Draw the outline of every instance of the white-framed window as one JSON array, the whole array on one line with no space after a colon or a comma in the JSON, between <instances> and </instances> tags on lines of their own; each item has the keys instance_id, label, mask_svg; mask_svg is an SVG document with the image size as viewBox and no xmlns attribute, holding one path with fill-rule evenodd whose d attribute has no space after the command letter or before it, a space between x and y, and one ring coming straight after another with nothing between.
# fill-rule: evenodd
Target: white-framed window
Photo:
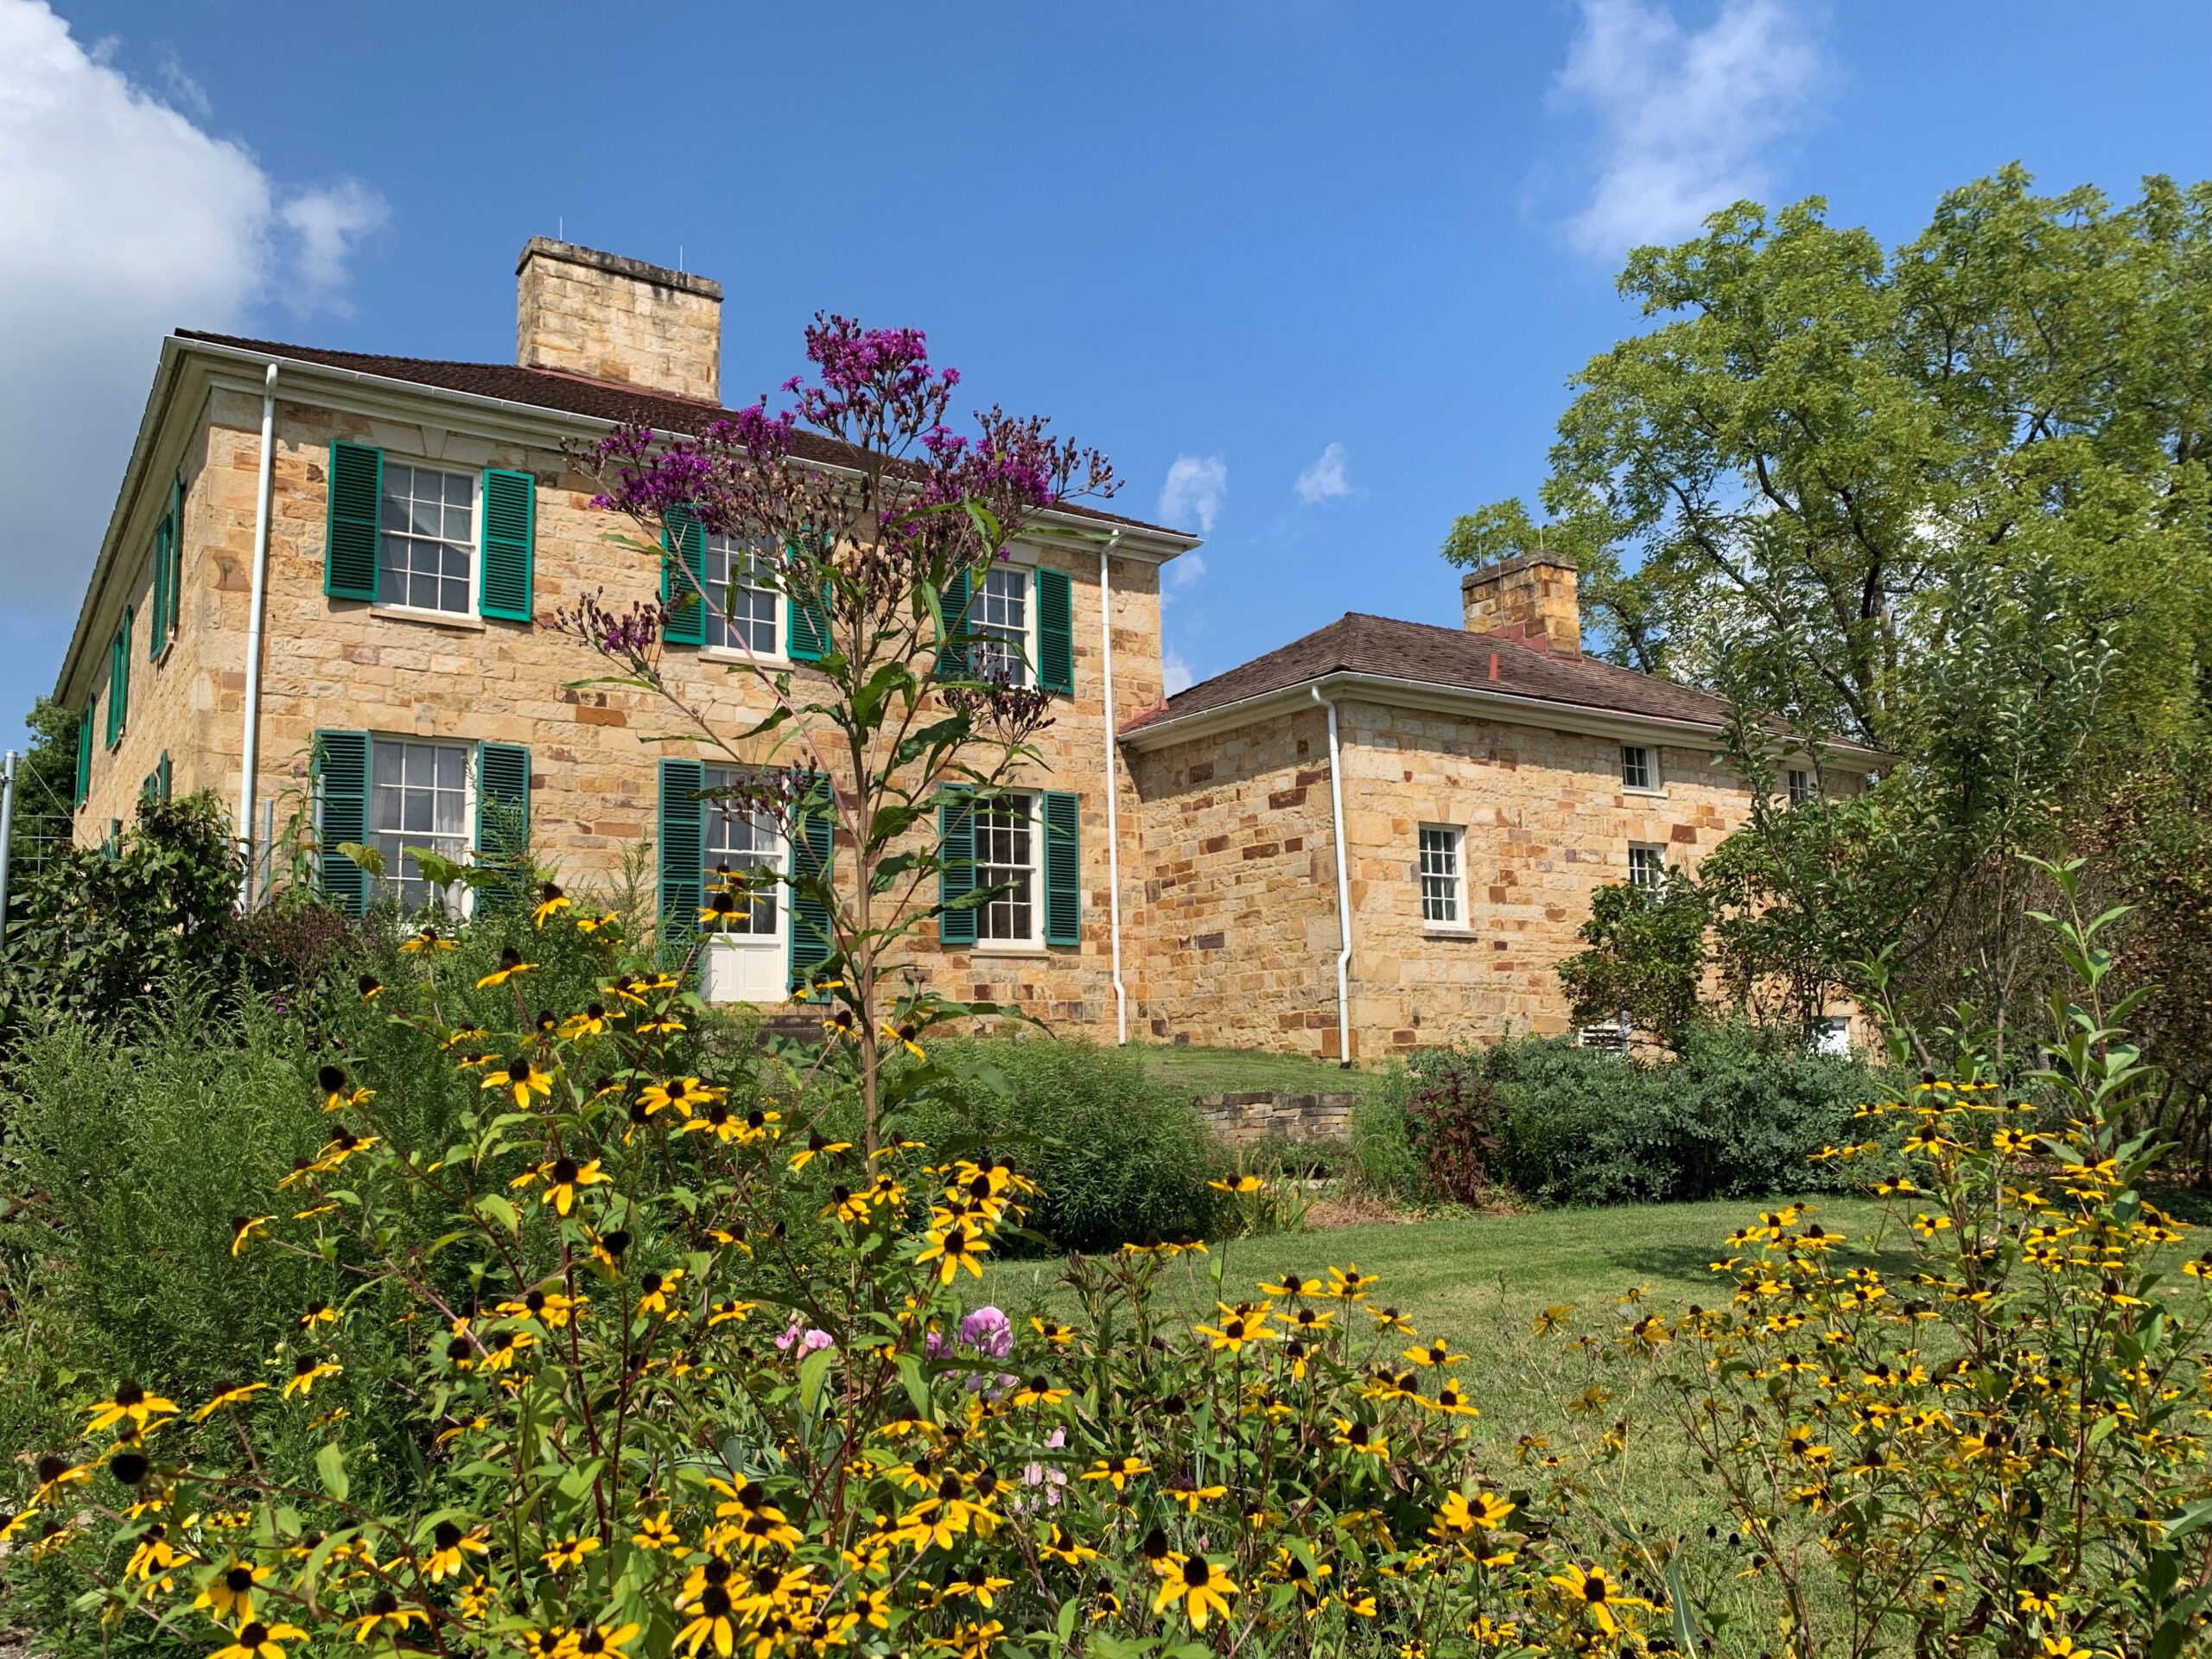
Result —
<instances>
[{"instance_id":1,"label":"white-framed window","mask_svg":"<svg viewBox=\"0 0 2212 1659\"><path fill-rule=\"evenodd\" d=\"M1465 925L1465 912L1462 855L1464 830L1457 826L1424 824L1419 827L1419 872L1424 924L1458 926Z\"/></svg>"},{"instance_id":2,"label":"white-framed window","mask_svg":"<svg viewBox=\"0 0 2212 1659\"><path fill-rule=\"evenodd\" d=\"M426 880L407 849L419 848L456 861L467 861L473 839L474 772L472 745L378 738L373 742L369 810L369 844L382 854L385 869L384 886L396 896L404 912L434 906L458 913L464 906L466 888L441 889Z\"/></svg>"},{"instance_id":3,"label":"white-framed window","mask_svg":"<svg viewBox=\"0 0 2212 1659\"><path fill-rule=\"evenodd\" d=\"M976 806L974 815L975 879L978 888L1002 887L976 910L977 940L1025 944L1039 943L1042 838L1036 817L1036 797L1014 793Z\"/></svg>"},{"instance_id":4,"label":"white-framed window","mask_svg":"<svg viewBox=\"0 0 2212 1659\"><path fill-rule=\"evenodd\" d=\"M1663 887L1666 878L1665 848L1656 844L1631 843L1629 849L1629 878L1630 885L1649 891L1656 891Z\"/></svg>"},{"instance_id":5,"label":"white-framed window","mask_svg":"<svg viewBox=\"0 0 2212 1659\"><path fill-rule=\"evenodd\" d=\"M380 604L463 614L474 612L478 475L387 459L384 462L378 538L378 599Z\"/></svg>"},{"instance_id":6,"label":"white-framed window","mask_svg":"<svg viewBox=\"0 0 2212 1659\"><path fill-rule=\"evenodd\" d=\"M771 815L748 811L727 801L711 798L711 791L735 787L743 779L734 769L708 767L703 769L703 785L710 798L705 803L704 874L711 881L725 865L733 876L760 867L781 872L785 859L785 842L779 825ZM775 885L750 889L747 906L728 917L722 931L730 936L766 938L779 934L779 891Z\"/></svg>"},{"instance_id":7,"label":"white-framed window","mask_svg":"<svg viewBox=\"0 0 2212 1659\"><path fill-rule=\"evenodd\" d=\"M749 652L756 657L779 658L779 595L759 582L759 568L763 554L741 539L710 535L706 541L705 584L712 601L706 620L706 646Z\"/></svg>"},{"instance_id":8,"label":"white-framed window","mask_svg":"<svg viewBox=\"0 0 2212 1659\"><path fill-rule=\"evenodd\" d=\"M1786 770L1785 779L1787 797L1790 805L1800 805L1815 798L1819 791L1813 772L1806 768L1790 768Z\"/></svg>"},{"instance_id":9,"label":"white-framed window","mask_svg":"<svg viewBox=\"0 0 2212 1659\"><path fill-rule=\"evenodd\" d=\"M1620 772L1623 786L1628 790L1643 791L1656 791L1659 785L1656 751L1647 747L1623 745L1620 749Z\"/></svg>"},{"instance_id":10,"label":"white-framed window","mask_svg":"<svg viewBox=\"0 0 2212 1659\"><path fill-rule=\"evenodd\" d=\"M1849 1017L1846 1016L1823 1016L1815 1021L1810 1047L1812 1053L1848 1059L1853 1052Z\"/></svg>"},{"instance_id":11,"label":"white-framed window","mask_svg":"<svg viewBox=\"0 0 2212 1659\"><path fill-rule=\"evenodd\" d=\"M1011 684L1028 684L1033 654L1034 608L1032 600L1030 572L1027 569L1000 564L990 569L975 591L969 612L968 632L979 638L971 649L971 670L976 677L998 679Z\"/></svg>"}]
</instances>

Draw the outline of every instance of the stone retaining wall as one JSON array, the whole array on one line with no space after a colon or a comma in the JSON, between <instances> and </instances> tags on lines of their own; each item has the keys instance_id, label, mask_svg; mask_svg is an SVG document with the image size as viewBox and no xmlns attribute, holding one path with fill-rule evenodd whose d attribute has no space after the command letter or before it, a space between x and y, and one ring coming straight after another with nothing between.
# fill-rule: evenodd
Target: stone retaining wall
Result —
<instances>
[{"instance_id":1,"label":"stone retaining wall","mask_svg":"<svg viewBox=\"0 0 2212 1659\"><path fill-rule=\"evenodd\" d=\"M1231 1146L1253 1145L1271 1135L1294 1141L1349 1141L1351 1131L1351 1115L1358 1096L1351 1092L1300 1094L1269 1092L1251 1092L1198 1096L1198 1104L1213 1134Z\"/></svg>"}]
</instances>

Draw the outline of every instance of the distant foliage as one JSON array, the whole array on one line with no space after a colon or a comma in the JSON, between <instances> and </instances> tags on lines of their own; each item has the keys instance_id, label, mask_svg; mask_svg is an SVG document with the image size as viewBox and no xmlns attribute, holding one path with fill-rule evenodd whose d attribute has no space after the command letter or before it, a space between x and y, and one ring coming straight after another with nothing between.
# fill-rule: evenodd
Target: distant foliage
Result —
<instances>
[{"instance_id":1,"label":"distant foliage","mask_svg":"<svg viewBox=\"0 0 2212 1659\"><path fill-rule=\"evenodd\" d=\"M1036 1172L1043 1192L1028 1224L1058 1249L1096 1252L1154 1236L1171 1241L1205 1235L1213 1218L1215 1197L1206 1182L1222 1173L1225 1160L1188 1095L1152 1079L1135 1053L1081 1039L1032 1039L951 1040L933 1046L931 1055L951 1079L928 1104L917 1108L916 1131L935 1145L956 1144L953 1136L1016 1152Z\"/></svg>"},{"instance_id":2,"label":"distant foliage","mask_svg":"<svg viewBox=\"0 0 2212 1659\"><path fill-rule=\"evenodd\" d=\"M1493 1161L1499 1145L1500 1103L1476 1067L1454 1055L1430 1069L1427 1083L1414 1092L1406 1109L1408 1146L1431 1192L1454 1203L1478 1203L1493 1182Z\"/></svg>"},{"instance_id":3,"label":"distant foliage","mask_svg":"<svg viewBox=\"0 0 2212 1659\"><path fill-rule=\"evenodd\" d=\"M1694 875L1675 871L1656 890L1624 883L1601 887L1592 895L1591 915L1578 931L1586 949L1560 961L1555 970L1570 1001L1572 1018L1577 1026L1600 1024L1624 1014L1633 1029L1650 1033L1669 1046L1675 1045L1698 1017L1700 989L1707 963L1706 931L1709 919L1709 904Z\"/></svg>"}]
</instances>

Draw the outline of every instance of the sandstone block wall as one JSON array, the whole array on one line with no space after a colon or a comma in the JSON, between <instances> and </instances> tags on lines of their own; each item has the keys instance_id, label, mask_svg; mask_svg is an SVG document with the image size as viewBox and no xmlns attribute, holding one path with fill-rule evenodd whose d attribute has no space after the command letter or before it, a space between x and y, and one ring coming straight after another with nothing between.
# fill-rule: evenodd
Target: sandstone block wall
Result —
<instances>
[{"instance_id":1,"label":"sandstone block wall","mask_svg":"<svg viewBox=\"0 0 2212 1659\"><path fill-rule=\"evenodd\" d=\"M565 881L583 885L613 878L625 854L657 836L658 759L696 754L696 746L670 741L684 723L658 698L619 689L569 690L603 667L581 644L537 626L468 616L434 621L326 596L322 590L329 443L340 437L462 471L499 465L537 476L534 607L541 618L593 589L617 605L658 592L657 556L607 546L615 516L588 507L594 484L569 467L550 441L543 448L495 442L436 423L375 419L279 400L257 795L279 800L278 821L307 795L309 743L318 728L528 745L532 755L532 836ZM173 753L176 792L207 787L232 807L240 781L245 667L258 458L258 398L216 392L188 501L179 640L173 661L155 670L134 661L130 729L118 753L96 753L91 803L79 818L79 840L98 841L111 817L131 820L139 783L164 747ZM1016 954L925 944L915 952L917 971L950 995L1014 1004L1058 1024L1112 1030L1104 787L1109 730L1101 672L1099 564L1095 550L1049 549L1029 555L1065 568L1072 581L1076 689L1038 742L1045 760L1017 783L1076 791L1082 798L1084 944ZM1116 556L1112 572L1116 724L1161 696L1158 570L1147 558ZM690 647L668 648L669 678L723 731L741 730L765 711L767 698L742 662ZM1124 932L1137 880L1124 848ZM755 747L743 760L790 761L794 752ZM1123 772L1124 807L1135 799Z\"/></svg>"}]
</instances>

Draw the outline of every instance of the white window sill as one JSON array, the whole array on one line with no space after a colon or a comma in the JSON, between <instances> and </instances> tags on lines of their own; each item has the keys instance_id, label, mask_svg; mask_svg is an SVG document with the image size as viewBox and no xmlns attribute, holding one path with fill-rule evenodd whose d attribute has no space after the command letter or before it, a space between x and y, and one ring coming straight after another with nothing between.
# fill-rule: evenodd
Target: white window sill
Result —
<instances>
[{"instance_id":1,"label":"white window sill","mask_svg":"<svg viewBox=\"0 0 2212 1659\"><path fill-rule=\"evenodd\" d=\"M486 621L479 615L404 606L375 604L371 607L372 616L400 620L420 622L468 632L486 631Z\"/></svg>"},{"instance_id":2,"label":"white window sill","mask_svg":"<svg viewBox=\"0 0 2212 1659\"><path fill-rule=\"evenodd\" d=\"M1053 948L1039 944L995 941L980 941L970 948L972 954L979 957L1047 957L1053 954Z\"/></svg>"},{"instance_id":3,"label":"white window sill","mask_svg":"<svg viewBox=\"0 0 2212 1659\"><path fill-rule=\"evenodd\" d=\"M1424 923L1423 932L1426 937L1446 938L1473 938L1478 937L1478 931L1465 925L1435 923Z\"/></svg>"},{"instance_id":4,"label":"white window sill","mask_svg":"<svg viewBox=\"0 0 2212 1659\"><path fill-rule=\"evenodd\" d=\"M1622 788L1624 794L1651 799L1668 799L1666 790L1660 788L1645 788L1623 785Z\"/></svg>"},{"instance_id":5,"label":"white window sill","mask_svg":"<svg viewBox=\"0 0 2212 1659\"><path fill-rule=\"evenodd\" d=\"M756 665L764 669L780 671L793 666L792 659L784 656L762 653L747 653L731 647L702 647L698 654L701 660L745 666Z\"/></svg>"}]
</instances>

